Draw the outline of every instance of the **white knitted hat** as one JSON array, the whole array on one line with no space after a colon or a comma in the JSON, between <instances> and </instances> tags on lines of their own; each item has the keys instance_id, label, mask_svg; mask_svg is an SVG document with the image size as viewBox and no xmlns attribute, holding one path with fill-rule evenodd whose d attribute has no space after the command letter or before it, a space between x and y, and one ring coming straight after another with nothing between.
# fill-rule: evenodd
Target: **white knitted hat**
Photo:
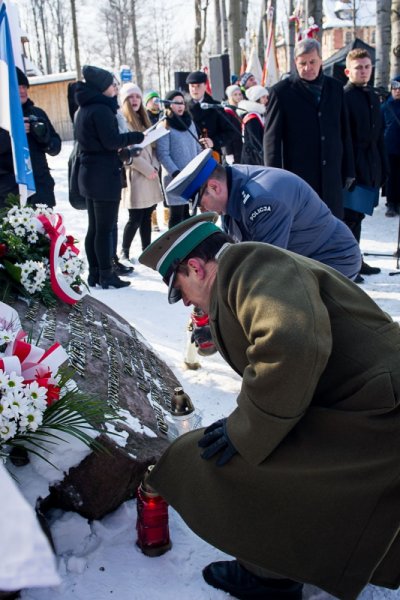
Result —
<instances>
[{"instance_id":1,"label":"white knitted hat","mask_svg":"<svg viewBox=\"0 0 400 600\"><path fill-rule=\"evenodd\" d=\"M120 89L119 93L121 105L121 107L127 97L134 93L138 94L142 97L143 96L142 91L139 87L139 86L131 82L128 82L123 85Z\"/></svg>"}]
</instances>

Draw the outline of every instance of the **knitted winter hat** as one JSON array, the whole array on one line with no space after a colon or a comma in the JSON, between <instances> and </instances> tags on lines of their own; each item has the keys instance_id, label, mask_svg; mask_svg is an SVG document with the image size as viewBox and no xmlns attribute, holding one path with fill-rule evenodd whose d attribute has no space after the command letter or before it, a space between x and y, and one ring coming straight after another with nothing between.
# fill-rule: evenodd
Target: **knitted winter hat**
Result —
<instances>
[{"instance_id":1,"label":"knitted winter hat","mask_svg":"<svg viewBox=\"0 0 400 600\"><path fill-rule=\"evenodd\" d=\"M108 71L104 69L95 66L85 65L82 69L82 73L85 81L101 92L104 92L109 86L113 84L114 78L112 74Z\"/></svg>"},{"instance_id":2,"label":"knitted winter hat","mask_svg":"<svg viewBox=\"0 0 400 600\"><path fill-rule=\"evenodd\" d=\"M255 85L246 90L246 95L247 99L251 101L256 102L262 97L266 95L268 96L268 90L264 87L260 85Z\"/></svg>"},{"instance_id":3,"label":"knitted winter hat","mask_svg":"<svg viewBox=\"0 0 400 600\"><path fill-rule=\"evenodd\" d=\"M244 87L245 87L246 83L250 77L253 77L253 74L250 72L246 72L241 76L240 80L240 84Z\"/></svg>"},{"instance_id":4,"label":"knitted winter hat","mask_svg":"<svg viewBox=\"0 0 400 600\"><path fill-rule=\"evenodd\" d=\"M228 98L232 96L234 92L239 91L241 91L240 87L237 85L229 85L225 90L226 97Z\"/></svg>"},{"instance_id":5,"label":"knitted winter hat","mask_svg":"<svg viewBox=\"0 0 400 600\"><path fill-rule=\"evenodd\" d=\"M17 76L18 84L24 86L29 87L29 82L27 77L25 73L18 67L16 67Z\"/></svg>"},{"instance_id":6,"label":"knitted winter hat","mask_svg":"<svg viewBox=\"0 0 400 600\"><path fill-rule=\"evenodd\" d=\"M143 96L142 91L139 87L139 86L131 82L124 84L121 88L119 94L120 96L121 106L129 95L136 93L142 97Z\"/></svg>"},{"instance_id":7,"label":"knitted winter hat","mask_svg":"<svg viewBox=\"0 0 400 600\"><path fill-rule=\"evenodd\" d=\"M165 95L165 99L170 101L174 99L173 98L177 96L182 96L180 97L184 98L184 94L179 90L169 90Z\"/></svg>"},{"instance_id":8,"label":"knitted winter hat","mask_svg":"<svg viewBox=\"0 0 400 600\"><path fill-rule=\"evenodd\" d=\"M149 101L153 98L157 98L160 99L160 96L158 92L156 91L149 91L144 95L143 102L144 106L146 106Z\"/></svg>"}]
</instances>

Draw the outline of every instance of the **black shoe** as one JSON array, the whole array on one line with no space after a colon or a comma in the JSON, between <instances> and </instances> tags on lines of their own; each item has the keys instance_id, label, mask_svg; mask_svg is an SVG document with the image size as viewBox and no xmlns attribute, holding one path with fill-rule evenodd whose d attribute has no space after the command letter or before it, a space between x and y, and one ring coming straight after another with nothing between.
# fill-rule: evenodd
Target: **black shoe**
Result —
<instances>
[{"instance_id":1,"label":"black shoe","mask_svg":"<svg viewBox=\"0 0 400 600\"><path fill-rule=\"evenodd\" d=\"M203 577L208 584L216 588L224 591L241 600L301 600L303 584L287 579L262 578L253 574L242 566L237 560L232 561L223 561L211 563L203 569Z\"/></svg>"},{"instance_id":2,"label":"black shoe","mask_svg":"<svg viewBox=\"0 0 400 600\"><path fill-rule=\"evenodd\" d=\"M110 287L117 288L121 288L129 286L131 282L120 279L112 269L108 269L100 272L100 284L103 289L107 289Z\"/></svg>"},{"instance_id":3,"label":"black shoe","mask_svg":"<svg viewBox=\"0 0 400 600\"><path fill-rule=\"evenodd\" d=\"M364 283L365 280L364 279L359 273L354 280L354 282L359 284Z\"/></svg>"},{"instance_id":4,"label":"black shoe","mask_svg":"<svg viewBox=\"0 0 400 600\"><path fill-rule=\"evenodd\" d=\"M386 218L387 217L395 217L398 213L393 207L389 207L389 205L385 213Z\"/></svg>"},{"instance_id":5,"label":"black shoe","mask_svg":"<svg viewBox=\"0 0 400 600\"><path fill-rule=\"evenodd\" d=\"M362 261L362 265L360 270L360 274L365 275L370 275L379 274L381 271L381 269L377 267L373 267Z\"/></svg>"},{"instance_id":6,"label":"black shoe","mask_svg":"<svg viewBox=\"0 0 400 600\"><path fill-rule=\"evenodd\" d=\"M133 266L127 266L122 264L118 259L114 259L113 262L114 272L118 275L125 275L129 274L133 272L134 268Z\"/></svg>"},{"instance_id":7,"label":"black shoe","mask_svg":"<svg viewBox=\"0 0 400 600\"><path fill-rule=\"evenodd\" d=\"M90 287L96 287L96 285L100 283L99 278L99 272L97 268L94 268L89 271L87 282Z\"/></svg>"}]
</instances>

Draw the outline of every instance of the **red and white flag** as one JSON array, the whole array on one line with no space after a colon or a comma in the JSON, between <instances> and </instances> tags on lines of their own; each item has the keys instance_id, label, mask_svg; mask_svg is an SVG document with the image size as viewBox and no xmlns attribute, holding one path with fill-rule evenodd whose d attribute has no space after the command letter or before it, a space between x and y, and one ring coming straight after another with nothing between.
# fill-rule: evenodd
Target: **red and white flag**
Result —
<instances>
[{"instance_id":1,"label":"red and white flag","mask_svg":"<svg viewBox=\"0 0 400 600\"><path fill-rule=\"evenodd\" d=\"M275 37L273 15L274 17L274 8L269 4L267 15L267 21L268 33L267 42L265 50L265 57L261 84L269 89L273 85L279 81L279 71L275 45Z\"/></svg>"}]
</instances>

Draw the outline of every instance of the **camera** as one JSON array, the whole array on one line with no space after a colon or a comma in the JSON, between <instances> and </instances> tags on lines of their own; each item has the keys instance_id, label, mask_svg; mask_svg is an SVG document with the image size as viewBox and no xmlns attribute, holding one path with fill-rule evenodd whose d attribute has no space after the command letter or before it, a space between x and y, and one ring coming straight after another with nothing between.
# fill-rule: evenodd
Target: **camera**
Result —
<instances>
[{"instance_id":1,"label":"camera","mask_svg":"<svg viewBox=\"0 0 400 600\"><path fill-rule=\"evenodd\" d=\"M133 158L139 156L141 153L142 148L135 146L133 146L128 148L124 148L119 151L119 157L122 162L127 165L131 164Z\"/></svg>"},{"instance_id":2,"label":"camera","mask_svg":"<svg viewBox=\"0 0 400 600\"><path fill-rule=\"evenodd\" d=\"M36 115L31 114L26 117L25 116L25 120L30 123L30 130L37 138L41 139L45 137L47 133L47 124L43 121L39 119Z\"/></svg>"}]
</instances>

